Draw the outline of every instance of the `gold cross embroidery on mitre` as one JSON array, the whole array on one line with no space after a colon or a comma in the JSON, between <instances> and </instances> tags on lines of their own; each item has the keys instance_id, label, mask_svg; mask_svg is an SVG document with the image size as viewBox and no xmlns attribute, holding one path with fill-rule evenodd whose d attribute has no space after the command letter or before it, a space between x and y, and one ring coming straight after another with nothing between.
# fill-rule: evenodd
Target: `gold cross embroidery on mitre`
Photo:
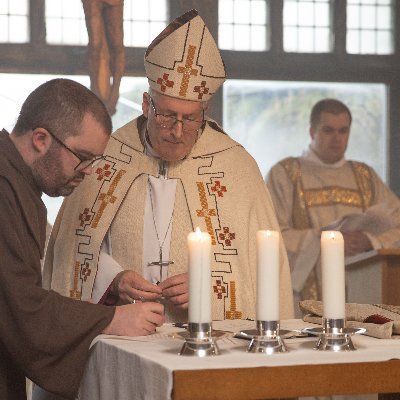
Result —
<instances>
[{"instance_id":1,"label":"gold cross embroidery on mitre","mask_svg":"<svg viewBox=\"0 0 400 400\"><path fill-rule=\"evenodd\" d=\"M187 57L185 63L185 67L181 66L177 68L177 72L183 74L179 95L185 97L187 93L189 82L191 76L197 76L198 72L198 69L196 69L192 68L196 50L196 46L190 45L189 45Z\"/></svg>"}]
</instances>

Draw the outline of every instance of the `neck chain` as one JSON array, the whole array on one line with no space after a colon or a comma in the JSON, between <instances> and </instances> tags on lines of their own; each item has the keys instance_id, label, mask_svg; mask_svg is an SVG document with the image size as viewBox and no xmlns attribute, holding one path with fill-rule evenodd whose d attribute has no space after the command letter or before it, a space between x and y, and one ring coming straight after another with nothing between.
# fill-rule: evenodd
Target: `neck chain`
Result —
<instances>
[{"instance_id":1,"label":"neck chain","mask_svg":"<svg viewBox=\"0 0 400 400\"><path fill-rule=\"evenodd\" d=\"M174 263L174 261L163 261L163 246L165 242L166 238L172 222L174 213L174 208L173 210L166 230L162 241L161 243L160 239L155 218L154 207L153 202L152 189L150 179L148 181L150 201L153 221L155 231L159 247L159 261L149 262L147 266L151 266L158 265L160 268L160 283L162 280L162 272L163 272L162 268L169 265Z\"/></svg>"}]
</instances>

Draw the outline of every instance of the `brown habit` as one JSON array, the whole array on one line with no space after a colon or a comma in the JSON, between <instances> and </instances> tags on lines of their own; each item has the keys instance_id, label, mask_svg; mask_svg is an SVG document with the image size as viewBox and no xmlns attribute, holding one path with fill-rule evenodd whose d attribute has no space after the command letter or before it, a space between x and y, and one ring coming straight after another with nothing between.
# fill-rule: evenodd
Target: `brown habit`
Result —
<instances>
[{"instance_id":1,"label":"brown habit","mask_svg":"<svg viewBox=\"0 0 400 400\"><path fill-rule=\"evenodd\" d=\"M35 184L31 171L26 165L7 134L4 130L0 132L0 400L17 400L26 398L25 387L25 376L49 391L54 392L68 398L74 398L78 389L92 339L100 333L110 322L114 313L114 309L77 301L63 297L53 291L47 291L41 288L41 273L40 258L42 258L45 241L46 209L41 199L41 193Z\"/></svg>"}]
</instances>

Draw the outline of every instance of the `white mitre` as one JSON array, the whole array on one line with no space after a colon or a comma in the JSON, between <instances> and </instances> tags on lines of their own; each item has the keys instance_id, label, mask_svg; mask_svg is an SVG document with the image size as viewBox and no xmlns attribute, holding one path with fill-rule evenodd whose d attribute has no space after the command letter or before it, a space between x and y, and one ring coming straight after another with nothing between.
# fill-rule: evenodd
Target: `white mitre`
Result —
<instances>
[{"instance_id":1,"label":"white mitre","mask_svg":"<svg viewBox=\"0 0 400 400\"><path fill-rule=\"evenodd\" d=\"M221 57L218 47L203 20L196 10L191 10L174 20L157 36L149 46L145 54L144 64L150 87L157 92L173 97L187 100L204 102L210 99L226 79L226 73L224 63Z\"/></svg>"}]
</instances>

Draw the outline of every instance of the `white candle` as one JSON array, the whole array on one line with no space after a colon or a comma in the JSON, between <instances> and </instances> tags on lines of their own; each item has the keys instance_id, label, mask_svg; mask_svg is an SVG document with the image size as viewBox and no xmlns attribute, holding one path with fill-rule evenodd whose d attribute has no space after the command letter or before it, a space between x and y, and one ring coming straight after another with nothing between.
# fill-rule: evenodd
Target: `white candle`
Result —
<instances>
[{"instance_id":1,"label":"white candle","mask_svg":"<svg viewBox=\"0 0 400 400\"><path fill-rule=\"evenodd\" d=\"M211 307L211 238L209 234L201 231L198 227L195 232L191 232L188 236L189 262L189 308L188 313L189 323L212 323Z\"/></svg>"},{"instance_id":2,"label":"white candle","mask_svg":"<svg viewBox=\"0 0 400 400\"><path fill-rule=\"evenodd\" d=\"M279 233L276 231L257 231L257 290L256 317L258 321L279 321Z\"/></svg>"},{"instance_id":3,"label":"white candle","mask_svg":"<svg viewBox=\"0 0 400 400\"><path fill-rule=\"evenodd\" d=\"M345 318L345 279L344 256L344 242L342 234L338 231L323 231L321 237L321 257L322 281L323 317L329 319L341 319Z\"/></svg>"}]
</instances>

